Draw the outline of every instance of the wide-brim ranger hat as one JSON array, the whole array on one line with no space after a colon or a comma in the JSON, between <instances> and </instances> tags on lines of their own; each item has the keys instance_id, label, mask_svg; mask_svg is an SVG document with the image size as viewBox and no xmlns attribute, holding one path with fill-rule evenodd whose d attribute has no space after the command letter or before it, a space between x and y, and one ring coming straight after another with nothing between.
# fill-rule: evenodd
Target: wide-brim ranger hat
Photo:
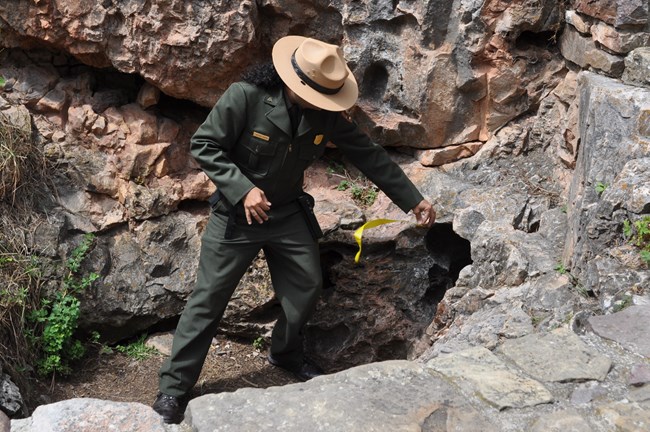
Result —
<instances>
[{"instance_id":1,"label":"wide-brim ranger hat","mask_svg":"<svg viewBox=\"0 0 650 432\"><path fill-rule=\"evenodd\" d=\"M358 96L358 88L357 83L351 71L346 64L341 48L318 40L299 36L286 36L276 42L273 48L272 55L273 63L283 82L295 93L301 98L315 106L328 111L344 111L353 106Z\"/></svg>"}]
</instances>

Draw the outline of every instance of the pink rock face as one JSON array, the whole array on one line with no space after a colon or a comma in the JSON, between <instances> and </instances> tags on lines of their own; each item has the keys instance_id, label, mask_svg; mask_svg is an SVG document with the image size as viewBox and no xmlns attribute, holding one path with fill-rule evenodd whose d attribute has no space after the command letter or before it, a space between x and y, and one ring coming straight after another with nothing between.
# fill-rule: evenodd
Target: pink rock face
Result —
<instances>
[{"instance_id":1,"label":"pink rock face","mask_svg":"<svg viewBox=\"0 0 650 432\"><path fill-rule=\"evenodd\" d=\"M149 3L130 2L107 6L100 3L77 0L26 2L10 0L0 4L0 15L10 25L12 36L2 44L9 44L13 41L24 46L33 45L22 37L33 38L70 53L88 65L99 67L114 67L123 72L140 74L168 94L180 98L190 99L207 106L212 105L227 86L230 77L245 64L251 63L256 56L258 47L254 43L256 36L257 7L253 1L189 2L174 0L155 0Z\"/></svg>"},{"instance_id":2,"label":"pink rock face","mask_svg":"<svg viewBox=\"0 0 650 432\"><path fill-rule=\"evenodd\" d=\"M472 156L478 152L483 144L482 142L476 142L455 146L451 146L440 149L426 150L419 152L418 157L421 164L425 166L439 166L465 158Z\"/></svg>"},{"instance_id":3,"label":"pink rock face","mask_svg":"<svg viewBox=\"0 0 650 432\"><path fill-rule=\"evenodd\" d=\"M418 2L377 2L366 0L340 0L325 9L318 1L293 2L286 0L271 0L260 5L252 1L155 0L148 2L120 2L92 4L78 0L25 2L17 0L7 0L0 4L1 45L31 48L40 43L70 53L83 62L94 67L112 67L122 72L138 74L165 94L211 107L231 82L236 81L245 67L268 60L271 45L285 34L301 34L341 44L361 88L361 98L352 116L382 145L429 149L486 140L499 128L537 104L545 89L554 86L561 78L559 59L550 57L548 34L558 31L562 14L559 2L530 0L467 2L454 9L449 2L429 0ZM140 105L145 108L156 102L157 94L148 87L141 94ZM60 98L44 99L39 109L48 110L61 104Z\"/></svg>"}]
</instances>

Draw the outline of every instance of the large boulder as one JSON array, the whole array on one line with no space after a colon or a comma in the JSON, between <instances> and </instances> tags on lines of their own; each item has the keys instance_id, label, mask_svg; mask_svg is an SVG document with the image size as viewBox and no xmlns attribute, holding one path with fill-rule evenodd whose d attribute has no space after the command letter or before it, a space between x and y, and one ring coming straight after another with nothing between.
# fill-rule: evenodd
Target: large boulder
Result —
<instances>
[{"instance_id":1,"label":"large boulder","mask_svg":"<svg viewBox=\"0 0 650 432\"><path fill-rule=\"evenodd\" d=\"M648 126L648 111L650 107L650 91L645 88L634 87L591 73L581 73L579 77L580 111L579 133L580 143L576 168L569 192L567 211L568 221L568 234L563 256L564 262L575 276L584 278L585 288L600 295L603 305L620 290L646 286L649 272L634 256L639 254L632 248L621 247L626 242L622 231L626 220L631 223L650 213L650 173L648 162L650 155L650 130Z\"/></svg>"},{"instance_id":2,"label":"large boulder","mask_svg":"<svg viewBox=\"0 0 650 432\"><path fill-rule=\"evenodd\" d=\"M650 16L647 1L641 0L577 0L575 3L576 10L589 16L597 18L611 25L621 28L643 28L649 21Z\"/></svg>"},{"instance_id":3,"label":"large boulder","mask_svg":"<svg viewBox=\"0 0 650 432\"><path fill-rule=\"evenodd\" d=\"M0 15L3 19L0 29L4 46L33 47L35 40L67 52L89 65L99 68L113 67L122 72L137 73L169 94L181 98L189 98L206 105L213 104L216 95L224 91L227 85L223 78L253 60L258 54L256 25L259 21L256 1L223 1L211 2L195 1L188 3L171 0L157 1L150 5L138 2L95 4L73 1L59 2L50 0L34 3L10 0L0 5Z\"/></svg>"}]
</instances>

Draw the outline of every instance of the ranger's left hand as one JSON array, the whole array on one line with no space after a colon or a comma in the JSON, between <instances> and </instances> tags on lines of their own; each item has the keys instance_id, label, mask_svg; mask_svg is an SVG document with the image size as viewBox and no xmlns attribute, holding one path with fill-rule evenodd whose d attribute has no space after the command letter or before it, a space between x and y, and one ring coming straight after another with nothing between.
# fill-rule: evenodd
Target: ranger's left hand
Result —
<instances>
[{"instance_id":1,"label":"ranger's left hand","mask_svg":"<svg viewBox=\"0 0 650 432\"><path fill-rule=\"evenodd\" d=\"M412 210L416 217L417 224L421 226L431 227L435 221L436 217L436 212L432 205L426 200L422 200L419 204L415 206Z\"/></svg>"}]
</instances>

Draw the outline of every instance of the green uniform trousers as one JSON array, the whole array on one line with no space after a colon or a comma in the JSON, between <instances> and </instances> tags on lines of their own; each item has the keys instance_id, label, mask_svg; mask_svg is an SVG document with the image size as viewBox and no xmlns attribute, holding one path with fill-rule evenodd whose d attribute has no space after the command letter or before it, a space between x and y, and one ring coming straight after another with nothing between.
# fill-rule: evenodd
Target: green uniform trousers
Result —
<instances>
[{"instance_id":1,"label":"green uniform trousers","mask_svg":"<svg viewBox=\"0 0 650 432\"><path fill-rule=\"evenodd\" d=\"M260 225L254 221L252 225L238 223L229 239L224 238L228 215L215 212L211 214L202 241L196 286L183 311L174 336L171 355L162 366L160 373L160 392L178 397L186 395L197 381L210 346L226 307L239 281L260 249L264 250L276 296L283 309L272 332L271 355L280 362L298 364L303 361L301 330L313 311L322 289L322 280L318 243L312 238L303 214L297 211L279 218L271 216L269 220Z\"/></svg>"}]
</instances>

